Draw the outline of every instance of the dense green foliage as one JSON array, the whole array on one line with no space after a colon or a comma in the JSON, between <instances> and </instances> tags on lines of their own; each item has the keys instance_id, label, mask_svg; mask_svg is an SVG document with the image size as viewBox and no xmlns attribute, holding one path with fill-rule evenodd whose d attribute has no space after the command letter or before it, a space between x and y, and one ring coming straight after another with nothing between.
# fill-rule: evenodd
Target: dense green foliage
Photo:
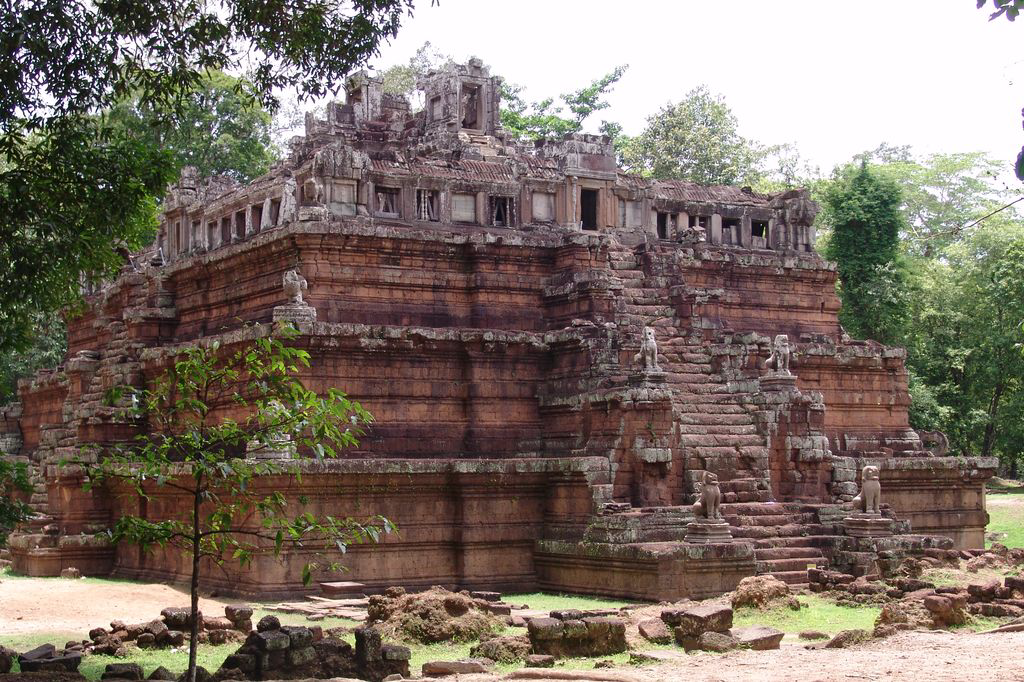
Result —
<instances>
[{"instance_id":1,"label":"dense green foliage","mask_svg":"<svg viewBox=\"0 0 1024 682\"><path fill-rule=\"evenodd\" d=\"M323 96L331 85L376 52L380 41L395 34L411 0L358 0L352 4L317 0L300 3L224 0L209 2L197 0L18 0L0 5L0 204L0 348L27 348L34 314L54 311L76 300L80 281L97 281L113 274L123 263L123 252L143 246L155 227L154 203L176 171L174 156L97 115L132 97L140 109L174 120L185 108L191 94L202 90L209 71L224 70L247 74L238 91L271 110L276 106L275 90L294 85L307 97Z\"/></svg>"},{"instance_id":2,"label":"dense green foliage","mask_svg":"<svg viewBox=\"0 0 1024 682\"><path fill-rule=\"evenodd\" d=\"M23 499L33 490L29 480L27 466L23 463L0 458L0 547L4 546L7 535L14 527L18 523L28 518L31 511Z\"/></svg>"},{"instance_id":3,"label":"dense green foliage","mask_svg":"<svg viewBox=\"0 0 1024 682\"><path fill-rule=\"evenodd\" d=\"M946 431L954 454L997 455L1010 475L1019 476L1024 447L1024 330L1024 218L1012 208L996 212L1020 195L1004 188L996 172L1003 166L979 153L937 154L917 159L908 148L881 146L816 186L824 207L819 223L827 235L825 254L839 262L843 306L842 321L853 336L874 338L907 349L911 399L911 424L918 429Z\"/></svg>"},{"instance_id":4,"label":"dense green foliage","mask_svg":"<svg viewBox=\"0 0 1024 682\"><path fill-rule=\"evenodd\" d=\"M207 74L182 102L179 110L173 120L169 120L162 111L136 97L118 103L107 112L111 124L127 131L133 138L144 141L148 146L169 152L178 167L188 165L196 167L200 177L228 175L243 183L264 174L275 157L270 135L271 115L258 103L242 94L248 87L241 79L216 71Z\"/></svg>"},{"instance_id":5,"label":"dense green foliage","mask_svg":"<svg viewBox=\"0 0 1024 682\"><path fill-rule=\"evenodd\" d=\"M899 186L864 163L841 168L823 193L825 218L832 230L826 256L837 262L843 308L840 315L841 321L852 337L873 339L885 343L898 342L902 337L906 314L905 279L899 257L899 237L904 224Z\"/></svg>"},{"instance_id":6,"label":"dense green foliage","mask_svg":"<svg viewBox=\"0 0 1024 682\"><path fill-rule=\"evenodd\" d=\"M301 458L334 458L342 448L356 444L360 425L370 421L370 414L339 391L330 388L323 397L305 387L296 375L309 366L309 353L288 344L299 334L293 327L279 326L272 334L257 326L255 340L230 353L215 343L188 347L173 359L173 364L145 390L132 387L117 387L108 395L112 404L121 405L126 417L146 422L148 429L131 444L84 455L73 462L87 471L87 487L109 485L115 492L133 498L146 498L162 487L181 495L188 505L167 519L127 514L118 519L111 533L113 541L137 544L143 551L168 546L192 555L191 592L193 613L197 610L201 558L220 564L231 560L247 566L259 554L279 555L286 544L313 553L343 553L349 543L377 540L392 524L378 516L365 522L313 513L303 500L291 506L281 492L257 492L251 484L256 477L279 474L299 475ZM194 672L197 640L196 623L193 619L189 669ZM224 417L228 410L248 415L239 420ZM271 451L283 454L284 459L260 458ZM303 575L307 583L316 564L307 565ZM333 563L319 568L337 568Z\"/></svg>"},{"instance_id":7,"label":"dense green foliage","mask_svg":"<svg viewBox=\"0 0 1024 682\"><path fill-rule=\"evenodd\" d=\"M704 184L732 184L756 182L761 174L759 169L766 152L738 133L738 121L721 96L712 94L706 86L700 86L690 91L679 103L667 105L648 119L647 126L641 134L628 140L621 153L626 169L661 179L670 178L688 180Z\"/></svg>"},{"instance_id":8,"label":"dense green foliage","mask_svg":"<svg viewBox=\"0 0 1024 682\"><path fill-rule=\"evenodd\" d=\"M21 378L30 376L39 369L53 367L60 364L66 352L67 340L67 331L63 319L55 313L37 313L33 314L29 348L25 351L9 350L0 350L0 405L6 404L16 397L17 381Z\"/></svg>"}]
</instances>

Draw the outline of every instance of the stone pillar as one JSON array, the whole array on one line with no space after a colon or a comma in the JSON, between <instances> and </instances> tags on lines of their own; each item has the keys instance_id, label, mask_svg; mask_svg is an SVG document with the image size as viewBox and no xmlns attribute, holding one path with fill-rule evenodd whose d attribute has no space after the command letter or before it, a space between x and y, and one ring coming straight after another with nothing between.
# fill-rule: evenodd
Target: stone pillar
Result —
<instances>
[{"instance_id":1,"label":"stone pillar","mask_svg":"<svg viewBox=\"0 0 1024 682\"><path fill-rule=\"evenodd\" d=\"M712 244L719 245L722 243L722 218L721 214L716 213L711 216L711 223L709 240Z\"/></svg>"}]
</instances>

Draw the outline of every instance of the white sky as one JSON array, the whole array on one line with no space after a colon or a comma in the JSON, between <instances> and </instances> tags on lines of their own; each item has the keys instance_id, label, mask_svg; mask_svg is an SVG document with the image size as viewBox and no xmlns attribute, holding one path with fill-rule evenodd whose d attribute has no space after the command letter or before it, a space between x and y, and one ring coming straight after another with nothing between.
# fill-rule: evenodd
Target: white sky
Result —
<instances>
[{"instance_id":1,"label":"white sky","mask_svg":"<svg viewBox=\"0 0 1024 682\"><path fill-rule=\"evenodd\" d=\"M701 82L722 95L739 120L741 133L764 144L795 143L801 154L827 173L834 165L882 142L911 145L916 153L984 151L1000 159L1012 159L1024 143L1021 114L1024 98L1024 21L988 20L989 8L977 10L974 0L735 0L617 1L519 0L515 3L449 0L432 7L429 0L418 0L415 12L373 65L379 68L406 61L424 41L461 62L474 54L509 81L525 86L528 100L575 90L625 62L631 66L609 99L612 107L595 115L587 127L596 128L601 118L620 122L631 135L641 131L647 117L669 101L677 101Z\"/></svg>"}]
</instances>

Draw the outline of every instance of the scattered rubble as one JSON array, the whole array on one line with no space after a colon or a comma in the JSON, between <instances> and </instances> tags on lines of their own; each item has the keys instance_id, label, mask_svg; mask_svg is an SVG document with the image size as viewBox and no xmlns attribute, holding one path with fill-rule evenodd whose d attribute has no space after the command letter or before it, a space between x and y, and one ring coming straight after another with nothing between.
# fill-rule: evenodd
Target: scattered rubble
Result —
<instances>
[{"instance_id":1,"label":"scattered rubble","mask_svg":"<svg viewBox=\"0 0 1024 682\"><path fill-rule=\"evenodd\" d=\"M257 630L250 633L243 646L227 657L217 675L218 679L268 680L284 679L354 677L379 682L390 675L397 674L408 677L410 652L407 647L382 643L381 632L372 626L355 629L355 648L343 640L323 636L319 629L295 626L281 626L274 617L265 617L257 626Z\"/></svg>"},{"instance_id":2,"label":"scattered rubble","mask_svg":"<svg viewBox=\"0 0 1024 682\"><path fill-rule=\"evenodd\" d=\"M374 595L369 598L368 613L368 623L379 627L384 636L408 642L433 643L448 641L465 642L479 639L482 635L499 630L503 622L492 613L492 602L471 597L468 592L452 592L444 588L436 586L422 593L407 594L403 588L389 588L384 595Z\"/></svg>"},{"instance_id":3,"label":"scattered rubble","mask_svg":"<svg viewBox=\"0 0 1024 682\"><path fill-rule=\"evenodd\" d=\"M66 649L58 649L52 644L44 644L18 656L17 659L22 672L76 672L83 657L83 653L79 651L70 651Z\"/></svg>"},{"instance_id":4,"label":"scattered rubble","mask_svg":"<svg viewBox=\"0 0 1024 682\"><path fill-rule=\"evenodd\" d=\"M752 607L764 610L784 605L794 610L801 609L800 602L792 595L788 584L770 575L762 575L745 577L740 581L731 597L732 608Z\"/></svg>"},{"instance_id":5,"label":"scattered rubble","mask_svg":"<svg viewBox=\"0 0 1024 682\"><path fill-rule=\"evenodd\" d=\"M184 646L190 635L192 622L191 611L185 607L169 607L161 610L161 618L145 623L127 624L122 621L111 621L109 630L101 627L89 631L89 640L82 643L81 650L90 653L124 656L128 653L126 648L131 642L140 648L168 648ZM199 629L198 641L215 645L243 641L252 628L252 608L244 605L226 605L224 617L204 618L202 613L198 613Z\"/></svg>"},{"instance_id":6,"label":"scattered rubble","mask_svg":"<svg viewBox=\"0 0 1024 682\"><path fill-rule=\"evenodd\" d=\"M514 636L489 636L485 635L481 642L470 650L470 656L474 658L484 658L501 663L517 663L523 661L531 652L531 643L529 637L524 635Z\"/></svg>"}]
</instances>

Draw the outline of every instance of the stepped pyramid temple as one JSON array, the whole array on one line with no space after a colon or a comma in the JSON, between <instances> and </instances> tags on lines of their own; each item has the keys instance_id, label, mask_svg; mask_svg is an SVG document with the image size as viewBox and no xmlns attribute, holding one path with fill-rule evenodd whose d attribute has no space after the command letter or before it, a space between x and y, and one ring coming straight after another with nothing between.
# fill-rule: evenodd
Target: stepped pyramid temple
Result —
<instances>
[{"instance_id":1,"label":"stepped pyramid temple","mask_svg":"<svg viewBox=\"0 0 1024 682\"><path fill-rule=\"evenodd\" d=\"M295 321L313 363L302 379L314 389L341 388L376 417L359 444L334 461L304 461L301 481L282 476L258 482L334 516L383 514L400 528L380 544L356 546L345 558L348 578L375 590L388 586L570 591L640 599L700 598L730 590L744 576L769 572L792 584L806 583L808 566L831 566L860 575L892 557L983 546L986 522L984 483L996 471L994 458L945 457L941 434L919 434L910 428L904 350L848 337L839 324L835 266L814 252L816 205L802 189L768 196L745 188L646 179L619 171L608 137L579 134L527 144L510 139L499 123L499 80L474 60L423 77L424 110L413 113L406 99L383 93L378 79L359 73L346 84L346 102L328 105L324 121L309 115L287 158L249 185L184 173L165 199L159 238L149 251L134 256L116 280L89 294L87 312L71 321L65 364L21 382L17 402L0 409L0 451L34 467L36 518L10 538L14 570L33 575L57 575L63 567L138 579L181 580L189 574L189 558L107 544L103 531L125 510L154 515L181 505L170 489L144 501L81 488L83 482L57 464L82 445L128 442L139 427L103 398L117 384L145 385L179 348L205 338L235 349L282 319ZM205 574L220 592L269 597L302 591L303 556L293 553ZM848 519L864 465L880 466L883 524L858 525ZM718 477L722 527L710 536L689 530L709 472Z\"/></svg>"}]
</instances>

